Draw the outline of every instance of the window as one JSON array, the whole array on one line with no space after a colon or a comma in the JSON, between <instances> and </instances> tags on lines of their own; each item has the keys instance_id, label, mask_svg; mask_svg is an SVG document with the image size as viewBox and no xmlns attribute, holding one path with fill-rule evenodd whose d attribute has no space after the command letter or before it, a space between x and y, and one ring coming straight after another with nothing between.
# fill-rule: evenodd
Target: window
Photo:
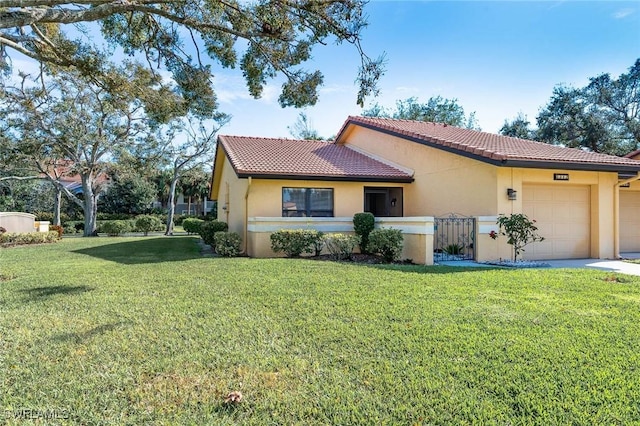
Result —
<instances>
[{"instance_id":1,"label":"window","mask_svg":"<svg viewBox=\"0 0 640 426\"><path fill-rule=\"evenodd\" d=\"M334 217L333 204L333 189L321 188L283 188L282 193L282 217Z\"/></svg>"}]
</instances>

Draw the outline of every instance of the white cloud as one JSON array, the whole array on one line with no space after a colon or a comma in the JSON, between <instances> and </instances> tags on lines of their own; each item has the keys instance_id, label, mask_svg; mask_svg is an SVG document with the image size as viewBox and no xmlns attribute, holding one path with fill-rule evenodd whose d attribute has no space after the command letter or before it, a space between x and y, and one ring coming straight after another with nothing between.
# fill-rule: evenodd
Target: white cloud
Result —
<instances>
[{"instance_id":1,"label":"white cloud","mask_svg":"<svg viewBox=\"0 0 640 426\"><path fill-rule=\"evenodd\" d=\"M635 11L634 9L628 8L624 8L626 9L621 9L615 12L612 16L616 19L622 19L634 13Z\"/></svg>"},{"instance_id":2,"label":"white cloud","mask_svg":"<svg viewBox=\"0 0 640 426\"><path fill-rule=\"evenodd\" d=\"M214 83L214 88L218 101L221 103L231 104L240 100L254 100L254 98L250 95L244 79L239 76L232 76L219 74L215 76ZM279 89L274 84L268 84L264 87L261 98L254 101L270 104L275 102L279 93Z\"/></svg>"},{"instance_id":3,"label":"white cloud","mask_svg":"<svg viewBox=\"0 0 640 426\"><path fill-rule=\"evenodd\" d=\"M320 94L341 93L350 93L354 91L354 87L342 84L330 84L332 85L323 86L319 89Z\"/></svg>"}]
</instances>

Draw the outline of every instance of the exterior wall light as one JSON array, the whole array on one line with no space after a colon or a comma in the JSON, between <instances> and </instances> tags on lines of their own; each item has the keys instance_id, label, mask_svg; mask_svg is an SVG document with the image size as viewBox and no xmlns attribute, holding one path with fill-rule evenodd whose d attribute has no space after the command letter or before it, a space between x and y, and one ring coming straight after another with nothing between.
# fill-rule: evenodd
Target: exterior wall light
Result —
<instances>
[{"instance_id":1,"label":"exterior wall light","mask_svg":"<svg viewBox=\"0 0 640 426\"><path fill-rule=\"evenodd\" d=\"M517 199L517 191L512 188L508 188L507 190L507 194L508 200L512 201Z\"/></svg>"}]
</instances>

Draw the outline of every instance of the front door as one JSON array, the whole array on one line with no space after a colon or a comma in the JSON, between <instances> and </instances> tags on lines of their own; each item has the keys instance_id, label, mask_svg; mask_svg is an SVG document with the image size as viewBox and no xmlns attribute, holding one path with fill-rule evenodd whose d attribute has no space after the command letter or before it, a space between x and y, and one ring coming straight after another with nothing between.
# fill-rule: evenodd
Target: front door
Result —
<instances>
[{"instance_id":1,"label":"front door","mask_svg":"<svg viewBox=\"0 0 640 426\"><path fill-rule=\"evenodd\" d=\"M372 213L376 217L403 217L403 192L401 187L364 187L364 211Z\"/></svg>"}]
</instances>

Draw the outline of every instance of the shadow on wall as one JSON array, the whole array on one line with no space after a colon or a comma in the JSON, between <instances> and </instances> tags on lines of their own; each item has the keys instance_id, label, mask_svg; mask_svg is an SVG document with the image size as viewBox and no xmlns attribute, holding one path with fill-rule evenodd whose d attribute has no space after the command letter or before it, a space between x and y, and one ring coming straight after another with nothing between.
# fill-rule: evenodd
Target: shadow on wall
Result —
<instances>
[{"instance_id":1,"label":"shadow on wall","mask_svg":"<svg viewBox=\"0 0 640 426\"><path fill-rule=\"evenodd\" d=\"M136 264L145 264L187 260L201 258L200 248L197 243L199 237L189 236L172 237L142 238L140 240L119 242L81 249L72 252L105 260L129 265Z\"/></svg>"}]
</instances>

